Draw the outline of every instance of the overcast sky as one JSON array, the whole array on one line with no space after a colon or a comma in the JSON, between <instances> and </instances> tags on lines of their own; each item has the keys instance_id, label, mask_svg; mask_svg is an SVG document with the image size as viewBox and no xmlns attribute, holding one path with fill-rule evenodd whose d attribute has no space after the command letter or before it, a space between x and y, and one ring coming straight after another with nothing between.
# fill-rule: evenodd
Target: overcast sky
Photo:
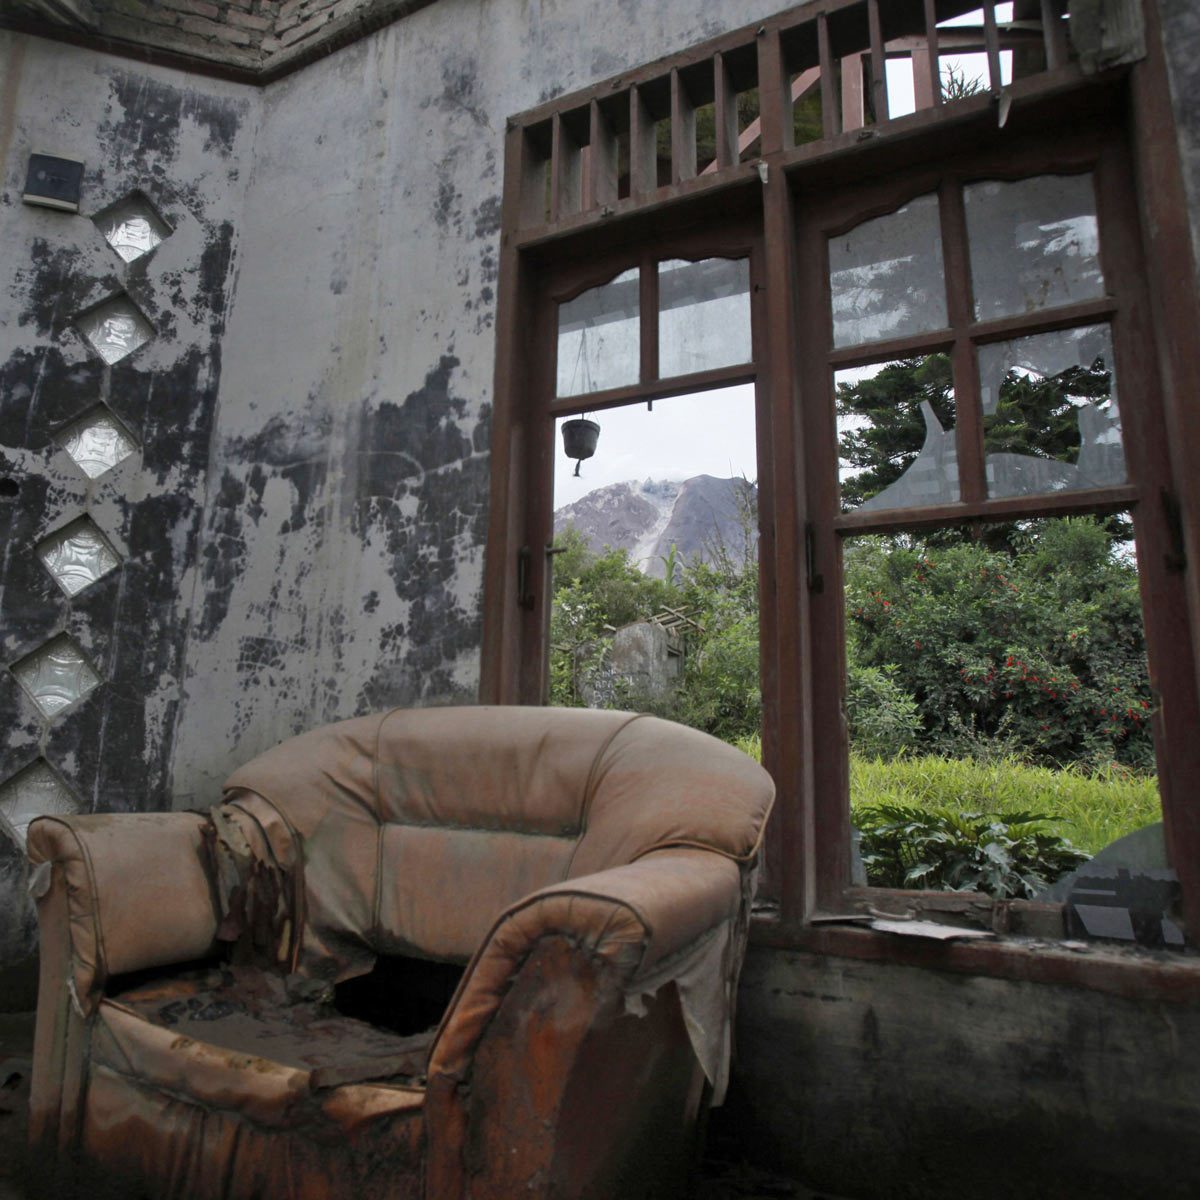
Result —
<instances>
[{"instance_id":1,"label":"overcast sky","mask_svg":"<svg viewBox=\"0 0 1200 1200\"><path fill-rule=\"evenodd\" d=\"M656 401L651 412L644 403L588 414L602 426L595 456L581 464L581 478L573 478L574 462L563 454L560 419L557 423L555 455L555 509L572 502L592 490L623 480L683 480L702 473L727 478L741 475L752 481L757 478L753 385L742 386Z\"/></svg>"}]
</instances>

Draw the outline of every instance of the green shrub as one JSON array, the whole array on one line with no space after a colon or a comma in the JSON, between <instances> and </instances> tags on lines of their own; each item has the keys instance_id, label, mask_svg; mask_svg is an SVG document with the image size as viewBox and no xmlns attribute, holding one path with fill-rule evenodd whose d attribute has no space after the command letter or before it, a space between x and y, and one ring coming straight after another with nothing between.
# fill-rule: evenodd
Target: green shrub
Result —
<instances>
[{"instance_id":1,"label":"green shrub","mask_svg":"<svg viewBox=\"0 0 1200 1200\"><path fill-rule=\"evenodd\" d=\"M861 833L860 847L868 881L873 886L983 892L997 898L1029 898L1088 859L1088 855L1045 827L1049 815L1031 812L1001 814L950 809L924 809L913 805L881 804L863 806L855 810L855 822Z\"/></svg>"},{"instance_id":2,"label":"green shrub","mask_svg":"<svg viewBox=\"0 0 1200 1200\"><path fill-rule=\"evenodd\" d=\"M915 700L897 682L898 669L893 663L882 667L867 667L850 665L846 704L851 745L856 753L871 757L893 758L913 748L918 742L922 726L920 714Z\"/></svg>"}]
</instances>

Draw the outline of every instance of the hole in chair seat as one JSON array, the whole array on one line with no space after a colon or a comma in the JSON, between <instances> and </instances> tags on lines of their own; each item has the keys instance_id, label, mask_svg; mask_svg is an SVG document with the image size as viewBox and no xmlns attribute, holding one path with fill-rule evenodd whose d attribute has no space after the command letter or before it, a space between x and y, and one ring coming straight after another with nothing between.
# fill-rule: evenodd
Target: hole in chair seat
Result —
<instances>
[{"instance_id":1,"label":"hole in chair seat","mask_svg":"<svg viewBox=\"0 0 1200 1200\"><path fill-rule=\"evenodd\" d=\"M439 1023L465 970L465 965L398 956L379 956L372 971L337 985L333 1005L339 1013L402 1036L409 1036L435 1026Z\"/></svg>"}]
</instances>

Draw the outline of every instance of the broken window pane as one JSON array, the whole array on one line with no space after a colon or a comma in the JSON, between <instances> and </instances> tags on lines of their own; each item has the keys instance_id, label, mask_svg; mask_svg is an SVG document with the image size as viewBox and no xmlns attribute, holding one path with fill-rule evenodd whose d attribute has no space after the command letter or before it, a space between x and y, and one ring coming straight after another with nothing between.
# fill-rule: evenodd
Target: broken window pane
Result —
<instances>
[{"instance_id":1,"label":"broken window pane","mask_svg":"<svg viewBox=\"0 0 1200 1200\"><path fill-rule=\"evenodd\" d=\"M558 305L557 396L585 394L638 383L640 375L639 294L639 269L633 267L606 284L588 290L572 300Z\"/></svg>"},{"instance_id":2,"label":"broken window pane","mask_svg":"<svg viewBox=\"0 0 1200 1200\"><path fill-rule=\"evenodd\" d=\"M984 320L1023 314L1105 295L1105 284L1099 258L1099 241L1094 190L1091 174L1068 176L1040 176L1015 182L985 181L964 188L976 318Z\"/></svg>"},{"instance_id":3,"label":"broken window pane","mask_svg":"<svg viewBox=\"0 0 1200 1200\"><path fill-rule=\"evenodd\" d=\"M59 433L56 439L76 465L90 478L97 478L123 461L136 450L136 445L109 411L102 404Z\"/></svg>"},{"instance_id":4,"label":"broken window pane","mask_svg":"<svg viewBox=\"0 0 1200 1200\"><path fill-rule=\"evenodd\" d=\"M947 354L932 354L836 371L835 380L840 485L843 509L880 510L950 503L959 500L957 457L954 432L955 408L951 364Z\"/></svg>"},{"instance_id":5,"label":"broken window pane","mask_svg":"<svg viewBox=\"0 0 1200 1200\"><path fill-rule=\"evenodd\" d=\"M947 314L938 201L934 193L916 198L891 214L864 222L848 233L829 240L830 277L834 346L842 347L946 328Z\"/></svg>"},{"instance_id":6,"label":"broken window pane","mask_svg":"<svg viewBox=\"0 0 1200 1200\"><path fill-rule=\"evenodd\" d=\"M79 318L79 326L87 340L106 363L111 365L123 359L148 342L153 336L154 330L127 296L119 295L94 308Z\"/></svg>"},{"instance_id":7,"label":"broken window pane","mask_svg":"<svg viewBox=\"0 0 1200 1200\"><path fill-rule=\"evenodd\" d=\"M751 334L749 260L713 258L694 263L682 260L669 260L659 263L659 308L660 375L664 378L752 361Z\"/></svg>"},{"instance_id":8,"label":"broken window pane","mask_svg":"<svg viewBox=\"0 0 1200 1200\"><path fill-rule=\"evenodd\" d=\"M1148 667L1130 513L1052 518L847 538L843 543L846 676L843 695L849 742L849 794L853 827L852 869L858 882L874 886L981 891L991 896L1064 900L1073 892L1080 903L1131 907L1129 898L1099 896L1109 885L1081 885L1071 877L1105 874L1079 861L1095 853L1115 868L1167 870L1162 840L1150 828L1161 817L1152 726L1156 701ZM1170 936L1161 905L1153 916L1161 942ZM1057 880L1066 880L1058 895L1046 890Z\"/></svg>"},{"instance_id":9,"label":"broken window pane","mask_svg":"<svg viewBox=\"0 0 1200 1200\"><path fill-rule=\"evenodd\" d=\"M1105 324L1035 335L979 348L987 490L990 497L1015 496L1116 485L1126 482L1110 328Z\"/></svg>"},{"instance_id":10,"label":"broken window pane","mask_svg":"<svg viewBox=\"0 0 1200 1200\"><path fill-rule=\"evenodd\" d=\"M71 814L80 811L80 805L45 762L39 761L24 769L0 786L0 815L7 819L23 846L29 824L38 816Z\"/></svg>"},{"instance_id":11,"label":"broken window pane","mask_svg":"<svg viewBox=\"0 0 1200 1200\"><path fill-rule=\"evenodd\" d=\"M13 671L21 685L29 694L45 717L50 718L88 694L100 683L99 678L78 647L70 637L64 634L55 638L14 665Z\"/></svg>"},{"instance_id":12,"label":"broken window pane","mask_svg":"<svg viewBox=\"0 0 1200 1200\"><path fill-rule=\"evenodd\" d=\"M84 517L42 542L37 551L40 560L67 596L73 596L118 567L120 563L120 557L92 520Z\"/></svg>"}]
</instances>

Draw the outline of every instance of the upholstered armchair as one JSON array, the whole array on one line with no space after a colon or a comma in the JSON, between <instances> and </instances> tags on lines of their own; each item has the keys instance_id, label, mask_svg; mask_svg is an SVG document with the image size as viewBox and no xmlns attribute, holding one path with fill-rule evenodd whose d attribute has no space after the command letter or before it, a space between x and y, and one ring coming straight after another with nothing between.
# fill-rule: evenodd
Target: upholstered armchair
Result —
<instances>
[{"instance_id":1,"label":"upholstered armchair","mask_svg":"<svg viewBox=\"0 0 1200 1200\"><path fill-rule=\"evenodd\" d=\"M28 834L41 931L41 971L30 1129L37 1160L115 1184L121 1196L376 1198L663 1197L682 1194L703 1106L724 1090L734 994L747 924L753 866L774 790L768 775L741 753L700 733L654 718L613 712L476 707L397 711L338 723L292 739L235 771L213 811L40 818Z\"/></svg>"}]
</instances>

